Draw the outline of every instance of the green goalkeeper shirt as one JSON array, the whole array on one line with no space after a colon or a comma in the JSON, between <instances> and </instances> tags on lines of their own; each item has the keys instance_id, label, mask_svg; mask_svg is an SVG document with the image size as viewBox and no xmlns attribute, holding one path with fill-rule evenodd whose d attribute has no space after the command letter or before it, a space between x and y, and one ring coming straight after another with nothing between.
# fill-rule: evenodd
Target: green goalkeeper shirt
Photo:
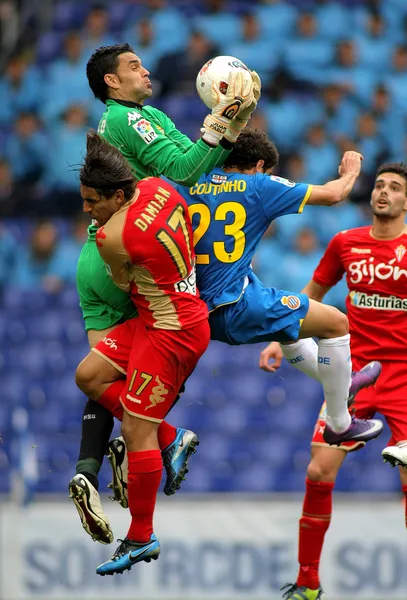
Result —
<instances>
[{"instance_id":1,"label":"green goalkeeper shirt","mask_svg":"<svg viewBox=\"0 0 407 600\"><path fill-rule=\"evenodd\" d=\"M188 186L194 185L202 174L210 171L216 166L221 166L231 149L219 145L217 148L211 147L201 140L195 143L176 129L174 123L162 112L150 106L145 107L131 102L117 101L109 99L106 103L106 109L100 121L98 131L104 138L119 149L133 167L137 180L150 176L164 175L173 181ZM88 239L82 249L77 266L77 287L86 331L106 329L135 316L137 312L129 296L115 285L107 273L105 265L100 256L95 241L97 226L91 225L88 230Z\"/></svg>"},{"instance_id":2,"label":"green goalkeeper shirt","mask_svg":"<svg viewBox=\"0 0 407 600\"><path fill-rule=\"evenodd\" d=\"M158 177L162 175L175 182L186 186L193 186L202 174L210 172L215 166L222 166L232 147L228 142L224 141L216 147L211 147L201 139L194 143L186 136L177 130L170 118L161 111L151 106L143 106L136 103L119 100L107 99L106 107L99 124L98 131L106 140L119 149L134 169L137 179L141 179L149 176Z\"/></svg>"},{"instance_id":3,"label":"green goalkeeper shirt","mask_svg":"<svg viewBox=\"0 0 407 600\"><path fill-rule=\"evenodd\" d=\"M77 287L86 330L104 330L137 315L135 307L128 294L119 289L108 275L105 265L100 256L96 244L96 233L98 226L91 224L88 229L88 238L81 251L77 267Z\"/></svg>"}]
</instances>

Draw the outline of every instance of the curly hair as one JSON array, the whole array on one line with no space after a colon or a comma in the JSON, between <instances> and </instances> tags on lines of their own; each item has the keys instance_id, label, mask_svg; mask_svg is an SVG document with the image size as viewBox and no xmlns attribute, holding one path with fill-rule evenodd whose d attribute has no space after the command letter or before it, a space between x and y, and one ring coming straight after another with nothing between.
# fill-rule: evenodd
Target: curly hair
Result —
<instances>
[{"instance_id":1,"label":"curly hair","mask_svg":"<svg viewBox=\"0 0 407 600\"><path fill-rule=\"evenodd\" d=\"M279 154L275 145L263 131L246 127L240 134L231 152L224 163L224 167L236 167L240 172L255 167L259 160L264 160L264 169L267 170L278 165L279 159Z\"/></svg>"},{"instance_id":2,"label":"curly hair","mask_svg":"<svg viewBox=\"0 0 407 600\"><path fill-rule=\"evenodd\" d=\"M134 194L136 186L136 180L131 167L120 151L105 140L95 130L90 130L87 134L87 152L79 174L80 183L85 186L95 189L99 195L109 199L118 189L123 190L125 203L132 198Z\"/></svg>"},{"instance_id":3,"label":"curly hair","mask_svg":"<svg viewBox=\"0 0 407 600\"><path fill-rule=\"evenodd\" d=\"M103 46L94 51L87 64L86 69L86 73L90 87L95 97L105 103L108 98L108 86L104 79L104 75L111 73L116 74L118 65L118 59L121 54L128 53L134 53L133 47L126 43L124 44L118 44L110 46Z\"/></svg>"},{"instance_id":4,"label":"curly hair","mask_svg":"<svg viewBox=\"0 0 407 600\"><path fill-rule=\"evenodd\" d=\"M377 179L381 174L386 173L393 173L399 175L405 179L406 183L406 196L407 194L407 164L402 162L395 163L388 163L380 165L378 169L376 175Z\"/></svg>"}]
</instances>

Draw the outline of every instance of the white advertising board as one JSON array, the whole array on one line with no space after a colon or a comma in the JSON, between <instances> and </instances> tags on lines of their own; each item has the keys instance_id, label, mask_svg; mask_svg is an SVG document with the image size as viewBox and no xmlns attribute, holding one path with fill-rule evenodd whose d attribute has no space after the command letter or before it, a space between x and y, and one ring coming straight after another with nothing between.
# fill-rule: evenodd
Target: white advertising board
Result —
<instances>
[{"instance_id":1,"label":"white advertising board","mask_svg":"<svg viewBox=\"0 0 407 600\"><path fill-rule=\"evenodd\" d=\"M89 598L108 599L166 600L207 599L281 599L280 585L295 580L297 569L297 530L301 503L297 500L284 502L272 500L246 501L230 496L220 500L191 500L165 499L158 504L154 528L163 548L158 562L137 565L121 576L103 577L95 575L95 567L110 556L116 545L104 546L93 542L82 529L75 510L68 499L64 502L34 505L26 509L3 505L1 511L0 598L5 600ZM342 502L336 498L331 527L327 535L321 569L323 585L329 600L366 599L407 599L407 537L401 500L375 502L368 499ZM106 509L117 538L125 537L128 526L128 513L107 500Z\"/></svg>"}]
</instances>

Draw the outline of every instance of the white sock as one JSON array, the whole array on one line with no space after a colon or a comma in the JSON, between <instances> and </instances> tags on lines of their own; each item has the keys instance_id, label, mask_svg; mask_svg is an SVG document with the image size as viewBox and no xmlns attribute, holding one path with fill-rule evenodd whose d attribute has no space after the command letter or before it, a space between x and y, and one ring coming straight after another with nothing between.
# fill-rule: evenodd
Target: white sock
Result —
<instances>
[{"instance_id":1,"label":"white sock","mask_svg":"<svg viewBox=\"0 0 407 600\"><path fill-rule=\"evenodd\" d=\"M313 338L303 338L292 344L281 345L282 352L287 362L300 371L321 383L318 370L318 346Z\"/></svg>"},{"instance_id":2,"label":"white sock","mask_svg":"<svg viewBox=\"0 0 407 600\"><path fill-rule=\"evenodd\" d=\"M350 334L336 338L326 339L320 339L318 343L318 374L324 390L325 398L327 409L327 417L326 422L331 429L336 432L341 432L348 428L351 422L351 418L348 411L347 405L348 391L350 386L352 365L350 358Z\"/></svg>"}]
</instances>

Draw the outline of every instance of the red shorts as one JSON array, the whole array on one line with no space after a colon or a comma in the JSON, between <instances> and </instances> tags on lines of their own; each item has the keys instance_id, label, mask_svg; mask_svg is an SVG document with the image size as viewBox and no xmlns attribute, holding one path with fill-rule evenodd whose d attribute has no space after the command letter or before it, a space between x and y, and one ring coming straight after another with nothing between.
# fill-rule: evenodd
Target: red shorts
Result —
<instances>
[{"instance_id":1,"label":"red shorts","mask_svg":"<svg viewBox=\"0 0 407 600\"><path fill-rule=\"evenodd\" d=\"M206 349L210 339L210 332L208 320L201 321L192 328L178 331L148 328L141 317L129 320L113 329L109 334L92 349L126 376L126 384L120 399L124 409L130 414L154 422L161 422L171 408L183 383L193 371L199 359Z\"/></svg>"},{"instance_id":2,"label":"red shorts","mask_svg":"<svg viewBox=\"0 0 407 600\"><path fill-rule=\"evenodd\" d=\"M355 402L352 408L355 409L355 415L360 418L372 418L377 412L384 416L390 428L392 435L387 445L393 445L401 441L407 440L407 362L382 362L382 371L375 385L362 390L357 394ZM324 402L316 424L312 440L312 445L320 446L327 445L323 438L326 416L326 408ZM346 451L352 451L364 446L365 442L346 442L339 447ZM352 358L352 369L357 370L363 367L365 363Z\"/></svg>"}]
</instances>

